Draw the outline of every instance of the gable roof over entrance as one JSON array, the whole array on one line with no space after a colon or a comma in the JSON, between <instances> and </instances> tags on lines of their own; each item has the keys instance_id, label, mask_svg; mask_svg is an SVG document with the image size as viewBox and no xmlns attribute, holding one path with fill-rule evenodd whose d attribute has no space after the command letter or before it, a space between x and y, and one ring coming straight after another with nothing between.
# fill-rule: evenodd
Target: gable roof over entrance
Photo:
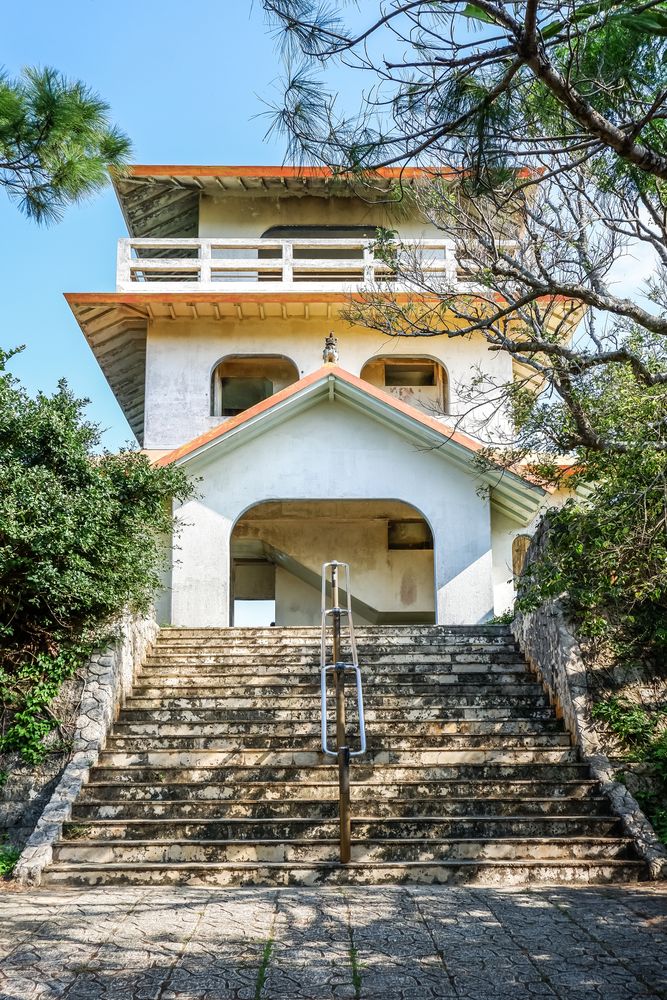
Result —
<instances>
[{"instance_id":1,"label":"gable roof over entrance","mask_svg":"<svg viewBox=\"0 0 667 1000\"><path fill-rule=\"evenodd\" d=\"M467 435L432 417L335 365L327 364L311 374L156 460L155 465L186 464L206 454L212 449L221 450L234 447L248 439L264 433L273 426L324 399L339 400L378 420L422 447L429 449L478 477L481 485L490 487L492 504L503 513L523 524L533 517L545 495L545 491L520 472L491 467L482 471L472 467L473 458L482 451L482 445Z\"/></svg>"}]
</instances>

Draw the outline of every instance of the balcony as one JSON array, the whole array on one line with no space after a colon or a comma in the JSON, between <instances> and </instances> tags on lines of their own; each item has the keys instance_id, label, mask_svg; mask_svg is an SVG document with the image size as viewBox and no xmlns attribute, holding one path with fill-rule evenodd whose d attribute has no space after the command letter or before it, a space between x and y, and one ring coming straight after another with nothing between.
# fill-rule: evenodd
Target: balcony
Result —
<instances>
[{"instance_id":1,"label":"balcony","mask_svg":"<svg viewBox=\"0 0 667 1000\"><path fill-rule=\"evenodd\" d=\"M164 239L157 238L131 239L119 239L117 267L117 292L280 292L337 293L381 287L393 291L407 288L404 283L399 284L389 265L373 254L373 240L360 238L332 239L214 239L210 238ZM402 240L401 245L410 258L414 259L424 278L450 287L460 279L452 242L440 239L424 240Z\"/></svg>"}]
</instances>

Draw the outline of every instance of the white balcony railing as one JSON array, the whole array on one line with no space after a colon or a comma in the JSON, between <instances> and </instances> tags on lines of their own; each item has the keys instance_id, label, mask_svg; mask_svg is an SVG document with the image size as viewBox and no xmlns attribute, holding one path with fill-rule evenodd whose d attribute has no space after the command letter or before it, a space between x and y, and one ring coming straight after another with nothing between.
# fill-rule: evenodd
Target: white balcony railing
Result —
<instances>
[{"instance_id":1,"label":"white balcony railing","mask_svg":"<svg viewBox=\"0 0 667 1000\"><path fill-rule=\"evenodd\" d=\"M399 287L391 267L373 254L373 241L366 239L227 239L193 238L189 239L120 239L118 247L117 290L121 292L217 291L240 292L302 291L321 292L344 291L381 284L394 289ZM457 281L457 266L451 241L435 240L402 240L401 244L409 256L413 254L421 274L451 283Z\"/></svg>"}]
</instances>

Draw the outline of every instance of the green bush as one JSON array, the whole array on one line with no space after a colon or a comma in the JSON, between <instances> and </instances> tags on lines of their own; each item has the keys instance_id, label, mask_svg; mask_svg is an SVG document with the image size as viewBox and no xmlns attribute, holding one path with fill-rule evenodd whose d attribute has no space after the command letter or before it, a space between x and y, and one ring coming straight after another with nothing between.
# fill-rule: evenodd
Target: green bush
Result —
<instances>
[{"instance_id":1,"label":"green bush","mask_svg":"<svg viewBox=\"0 0 667 1000\"><path fill-rule=\"evenodd\" d=\"M6 878L11 876L20 856L20 851L12 847L4 846L0 845L0 878Z\"/></svg>"},{"instance_id":2,"label":"green bush","mask_svg":"<svg viewBox=\"0 0 667 1000\"><path fill-rule=\"evenodd\" d=\"M548 511L548 541L538 561L528 568L518 606L525 611L549 598L563 597L580 636L605 654L602 658L666 678L667 669L667 392L664 386L641 389L622 367L600 373L581 390L588 408L595 411L599 432L615 434L619 451L580 448L575 455L575 472L566 482L578 492L560 508ZM548 420L562 423L567 432L567 417L549 411ZM548 419L542 413L529 415L527 422Z\"/></svg>"},{"instance_id":3,"label":"green bush","mask_svg":"<svg viewBox=\"0 0 667 1000\"><path fill-rule=\"evenodd\" d=\"M7 354L0 352L0 701L2 707L0 751L17 750L28 762L37 763L47 751L44 740L59 724L49 707L64 681L72 676L94 647L105 641L124 610L145 613L159 584L159 572L165 555L162 541L172 530L171 499L185 500L192 491L181 469L152 467L145 456L129 450L117 454L97 453L100 429L83 418L86 401L75 398L63 381L51 397L41 393L33 399L6 370Z\"/></svg>"},{"instance_id":4,"label":"green bush","mask_svg":"<svg viewBox=\"0 0 667 1000\"><path fill-rule=\"evenodd\" d=\"M635 796L651 821L659 838L667 845L667 731L665 724L667 717L667 705L649 710L618 696L611 696L594 704L592 711L593 717L604 723L609 731L617 740L626 761L644 765L644 784L647 789L634 792Z\"/></svg>"}]
</instances>

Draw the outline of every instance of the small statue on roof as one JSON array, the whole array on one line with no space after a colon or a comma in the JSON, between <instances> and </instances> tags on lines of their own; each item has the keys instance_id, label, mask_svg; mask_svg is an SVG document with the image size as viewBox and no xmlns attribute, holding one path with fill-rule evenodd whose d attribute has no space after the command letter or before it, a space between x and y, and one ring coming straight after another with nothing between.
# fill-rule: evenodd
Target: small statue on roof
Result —
<instances>
[{"instance_id":1,"label":"small statue on roof","mask_svg":"<svg viewBox=\"0 0 667 1000\"><path fill-rule=\"evenodd\" d=\"M325 363L337 364L339 359L338 346L337 339L331 331L325 340L325 346L323 352L323 359Z\"/></svg>"}]
</instances>

